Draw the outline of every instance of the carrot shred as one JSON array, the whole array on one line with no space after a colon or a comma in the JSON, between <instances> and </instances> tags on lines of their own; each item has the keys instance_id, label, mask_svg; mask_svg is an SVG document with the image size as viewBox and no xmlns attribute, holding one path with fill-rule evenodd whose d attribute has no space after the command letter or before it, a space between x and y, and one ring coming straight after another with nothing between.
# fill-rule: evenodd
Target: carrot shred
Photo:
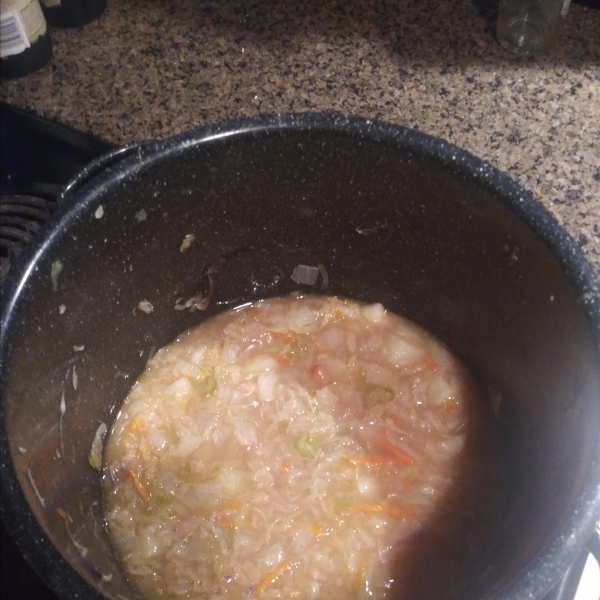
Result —
<instances>
[{"instance_id":1,"label":"carrot shred","mask_svg":"<svg viewBox=\"0 0 600 600\"><path fill-rule=\"evenodd\" d=\"M314 525L311 530L313 537L317 537L324 533L325 529L322 525Z\"/></svg>"},{"instance_id":2,"label":"carrot shred","mask_svg":"<svg viewBox=\"0 0 600 600\"><path fill-rule=\"evenodd\" d=\"M232 500L223 503L217 506L214 510L215 513L227 511L232 510L237 510L243 506L243 502L239 500Z\"/></svg>"},{"instance_id":3,"label":"carrot shred","mask_svg":"<svg viewBox=\"0 0 600 600\"><path fill-rule=\"evenodd\" d=\"M410 519L414 516L411 511L397 507L375 504L358 504L348 508L349 512L356 513L360 513L383 514L406 519Z\"/></svg>"},{"instance_id":4,"label":"carrot shred","mask_svg":"<svg viewBox=\"0 0 600 600\"><path fill-rule=\"evenodd\" d=\"M379 449L386 453L397 462L401 464L408 465L412 464L414 460L412 456L390 443L383 441L379 443Z\"/></svg>"},{"instance_id":5,"label":"carrot shred","mask_svg":"<svg viewBox=\"0 0 600 600\"><path fill-rule=\"evenodd\" d=\"M126 429L123 435L125 436L131 434L139 434L143 436L147 436L147 428L144 422L140 417L136 416L130 423Z\"/></svg>"},{"instance_id":6,"label":"carrot shred","mask_svg":"<svg viewBox=\"0 0 600 600\"><path fill-rule=\"evenodd\" d=\"M285 460L282 464L282 469L286 471L288 471L291 467L292 466L290 461L289 460Z\"/></svg>"},{"instance_id":7,"label":"carrot shred","mask_svg":"<svg viewBox=\"0 0 600 600\"><path fill-rule=\"evenodd\" d=\"M238 510L243 506L243 502L236 500L230 500L219 505L213 510L213 515L217 521L219 526L225 529L237 529L235 515L228 514L232 511Z\"/></svg>"},{"instance_id":8,"label":"carrot shred","mask_svg":"<svg viewBox=\"0 0 600 600\"><path fill-rule=\"evenodd\" d=\"M363 561L361 561L359 569L357 571L354 583L354 592L358 594L365 591L366 587L366 567Z\"/></svg>"},{"instance_id":9,"label":"carrot shred","mask_svg":"<svg viewBox=\"0 0 600 600\"><path fill-rule=\"evenodd\" d=\"M282 355L274 355L273 358L281 367L288 367L291 365L291 361L289 359Z\"/></svg>"},{"instance_id":10,"label":"carrot shred","mask_svg":"<svg viewBox=\"0 0 600 600\"><path fill-rule=\"evenodd\" d=\"M444 408L446 412L448 415L452 415L456 414L457 410L457 406L451 402L447 402L446 404L445 402Z\"/></svg>"},{"instance_id":11,"label":"carrot shred","mask_svg":"<svg viewBox=\"0 0 600 600\"><path fill-rule=\"evenodd\" d=\"M276 338L285 343L290 345L294 344L295 340L295 338L291 333L287 332L282 332L274 331L276 332L271 332L271 335Z\"/></svg>"},{"instance_id":12,"label":"carrot shred","mask_svg":"<svg viewBox=\"0 0 600 600\"><path fill-rule=\"evenodd\" d=\"M269 588L285 571L289 569L292 564L292 560L288 560L281 563L266 575L260 583L252 589L251 596L257 597Z\"/></svg>"},{"instance_id":13,"label":"carrot shred","mask_svg":"<svg viewBox=\"0 0 600 600\"><path fill-rule=\"evenodd\" d=\"M150 496L148 492L144 486L135 472L130 469L128 472L134 486L135 490L141 499L146 503L150 500Z\"/></svg>"},{"instance_id":14,"label":"carrot shred","mask_svg":"<svg viewBox=\"0 0 600 600\"><path fill-rule=\"evenodd\" d=\"M427 355L425 359L424 360L425 366L429 369L433 371L437 371L438 367L438 365L435 360L430 356L432 355Z\"/></svg>"},{"instance_id":15,"label":"carrot shred","mask_svg":"<svg viewBox=\"0 0 600 600\"><path fill-rule=\"evenodd\" d=\"M224 517L226 518L221 518L218 520L218 524L221 528L228 529L235 529L235 520L230 517Z\"/></svg>"},{"instance_id":16,"label":"carrot shred","mask_svg":"<svg viewBox=\"0 0 600 600\"><path fill-rule=\"evenodd\" d=\"M378 445L382 454L370 454L344 457L345 460L355 466L379 466L390 461L404 465L411 465L414 461L412 456L388 442L380 442Z\"/></svg>"},{"instance_id":17,"label":"carrot shred","mask_svg":"<svg viewBox=\"0 0 600 600\"><path fill-rule=\"evenodd\" d=\"M242 520L234 518L234 516L221 516L217 518L217 525L223 529L234 530L238 531L251 529L251 524Z\"/></svg>"},{"instance_id":18,"label":"carrot shred","mask_svg":"<svg viewBox=\"0 0 600 600\"><path fill-rule=\"evenodd\" d=\"M335 308L333 312L333 316L335 320L340 320L342 319L344 315L342 311L338 308Z\"/></svg>"}]
</instances>

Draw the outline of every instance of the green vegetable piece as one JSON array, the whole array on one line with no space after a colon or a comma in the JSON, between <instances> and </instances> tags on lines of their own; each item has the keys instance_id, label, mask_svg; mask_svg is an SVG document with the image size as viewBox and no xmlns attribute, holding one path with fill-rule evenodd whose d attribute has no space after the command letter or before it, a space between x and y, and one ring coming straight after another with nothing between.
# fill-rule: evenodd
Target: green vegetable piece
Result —
<instances>
[{"instance_id":1,"label":"green vegetable piece","mask_svg":"<svg viewBox=\"0 0 600 600\"><path fill-rule=\"evenodd\" d=\"M345 493L338 492L334 495L333 502L334 507L338 512L347 510L350 506L350 501L348 497Z\"/></svg>"},{"instance_id":2,"label":"green vegetable piece","mask_svg":"<svg viewBox=\"0 0 600 600\"><path fill-rule=\"evenodd\" d=\"M191 463L187 462L178 468L175 474L178 479L186 483L192 483L194 478L194 472Z\"/></svg>"},{"instance_id":3,"label":"green vegetable piece","mask_svg":"<svg viewBox=\"0 0 600 600\"><path fill-rule=\"evenodd\" d=\"M107 430L106 424L102 422L99 427L98 427L93 440L91 449L88 460L90 464L94 469L99 470L101 469L102 465L103 437Z\"/></svg>"},{"instance_id":4,"label":"green vegetable piece","mask_svg":"<svg viewBox=\"0 0 600 600\"><path fill-rule=\"evenodd\" d=\"M100 470L102 465L102 461L101 456L100 454L91 454L89 457L89 462L92 467L97 470Z\"/></svg>"},{"instance_id":5,"label":"green vegetable piece","mask_svg":"<svg viewBox=\"0 0 600 600\"><path fill-rule=\"evenodd\" d=\"M394 399L394 395L393 391L385 386L378 385L370 388L367 392L363 394L363 404L365 408L369 409L379 404L390 402Z\"/></svg>"},{"instance_id":6,"label":"green vegetable piece","mask_svg":"<svg viewBox=\"0 0 600 600\"><path fill-rule=\"evenodd\" d=\"M193 382L193 385L196 391L202 396L208 396L213 395L217 388L217 381L213 375L208 375L202 379L198 379Z\"/></svg>"},{"instance_id":7,"label":"green vegetable piece","mask_svg":"<svg viewBox=\"0 0 600 600\"><path fill-rule=\"evenodd\" d=\"M185 462L176 470L175 475L182 482L190 484L202 483L214 480L221 473L222 469L221 467L211 467L201 470L194 467L194 465L189 462Z\"/></svg>"},{"instance_id":8,"label":"green vegetable piece","mask_svg":"<svg viewBox=\"0 0 600 600\"><path fill-rule=\"evenodd\" d=\"M318 445L314 439L307 433L302 436L296 444L296 448L301 455L308 458L314 458L318 450Z\"/></svg>"},{"instance_id":9,"label":"green vegetable piece","mask_svg":"<svg viewBox=\"0 0 600 600\"><path fill-rule=\"evenodd\" d=\"M148 511L153 513L158 511L171 505L175 498L174 493L166 490L163 486L159 484L154 486L151 492L151 501L148 507Z\"/></svg>"},{"instance_id":10,"label":"green vegetable piece","mask_svg":"<svg viewBox=\"0 0 600 600\"><path fill-rule=\"evenodd\" d=\"M64 264L59 260L52 262L50 277L51 275L52 288L55 293L58 289L58 279L60 275L64 268Z\"/></svg>"}]
</instances>

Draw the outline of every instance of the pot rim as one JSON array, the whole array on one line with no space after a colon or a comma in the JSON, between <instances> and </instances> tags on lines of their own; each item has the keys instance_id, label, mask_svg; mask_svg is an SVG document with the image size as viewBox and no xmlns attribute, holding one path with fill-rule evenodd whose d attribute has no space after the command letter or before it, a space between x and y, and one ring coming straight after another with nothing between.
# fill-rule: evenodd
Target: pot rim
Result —
<instances>
[{"instance_id":1,"label":"pot rim","mask_svg":"<svg viewBox=\"0 0 600 600\"><path fill-rule=\"evenodd\" d=\"M19 260L19 275L9 273L1 314L0 343L0 386L4 385L5 367L15 315L29 277L55 237L92 204L96 195L126 177L133 177L151 163L220 140L294 132L319 132L359 138L406 150L441 164L486 189L529 227L546 246L561 266L579 298L593 337L597 360L600 356L600 286L593 269L568 233L533 195L488 162L444 140L416 130L377 120L335 113L306 112L263 115L223 121L188 131L160 141L143 142L100 157L88 165L71 181L58 207L41 234L32 241ZM0 514L7 529L25 556L46 583L62 597L78 596L101 599L105 598L71 568L65 569L65 560L44 535L20 487L12 462L5 429L4 404L0 408L0 480L3 491L0 501ZM572 510L552 542L523 568L507 586L487 598L495 600L511 600L542 597L567 569L590 538L600 514L600 435L586 484L574 503Z\"/></svg>"}]
</instances>

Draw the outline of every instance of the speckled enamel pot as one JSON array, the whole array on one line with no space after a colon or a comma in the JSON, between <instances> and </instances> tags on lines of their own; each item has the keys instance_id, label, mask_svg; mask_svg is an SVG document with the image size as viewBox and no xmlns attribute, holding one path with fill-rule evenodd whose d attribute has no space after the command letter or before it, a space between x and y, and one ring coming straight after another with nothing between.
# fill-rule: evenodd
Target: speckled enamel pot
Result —
<instances>
[{"instance_id":1,"label":"speckled enamel pot","mask_svg":"<svg viewBox=\"0 0 600 600\"><path fill-rule=\"evenodd\" d=\"M1 341L2 438L1 443L2 517L23 552L50 587L63 598L137 598L118 566L103 528L99 474L87 462L91 444L100 422L110 425L129 387L144 367L149 354L191 326L229 306L298 290L289 276L296 264L325 265L329 276L328 293L380 303L422 325L443 340L482 380L502 392L501 414L509 440L514 499L504 527L481 571L474 572L464 598L499 600L542 599L590 539L600 511L600 293L592 271L567 234L529 193L485 162L439 139L384 123L336 115L269 115L219 124L166 140L127 148L94 162L73 182L47 228L22 258L23 269L4 290ZM206 312L174 311L177 291L198 281L205 267L224 254L232 257L215 277L215 295ZM60 458L59 416L63 388L66 402L62 425L64 453ZM180 252L181 241L190 232L197 236L189 252ZM57 509L69 514L75 546ZM155 307L149 315L135 309L143 299ZM64 269L53 281L50 273L59 260ZM74 368L80 381L75 391L71 382Z\"/></svg>"}]
</instances>

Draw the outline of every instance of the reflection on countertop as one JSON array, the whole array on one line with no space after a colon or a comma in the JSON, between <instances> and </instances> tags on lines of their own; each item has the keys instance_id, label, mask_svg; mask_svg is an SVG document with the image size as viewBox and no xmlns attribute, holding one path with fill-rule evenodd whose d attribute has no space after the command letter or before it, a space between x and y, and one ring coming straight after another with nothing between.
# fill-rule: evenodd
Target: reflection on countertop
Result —
<instances>
[{"instance_id":1,"label":"reflection on countertop","mask_svg":"<svg viewBox=\"0 0 600 600\"><path fill-rule=\"evenodd\" d=\"M531 190L558 220L562 222L600 272L600 16L600 12L572 4L561 44L549 55L535 59L515 58L500 47L494 39L494 0L456 2L433 0L305 0L267 0L248 2L221 0L110 0L106 13L99 20L81 29L52 30L55 52L52 62L40 71L20 80L1 82L0 100L120 144L143 139L160 138L222 119L264 113L299 111L336 111L385 120L439 136L491 162Z\"/></svg>"}]
</instances>

